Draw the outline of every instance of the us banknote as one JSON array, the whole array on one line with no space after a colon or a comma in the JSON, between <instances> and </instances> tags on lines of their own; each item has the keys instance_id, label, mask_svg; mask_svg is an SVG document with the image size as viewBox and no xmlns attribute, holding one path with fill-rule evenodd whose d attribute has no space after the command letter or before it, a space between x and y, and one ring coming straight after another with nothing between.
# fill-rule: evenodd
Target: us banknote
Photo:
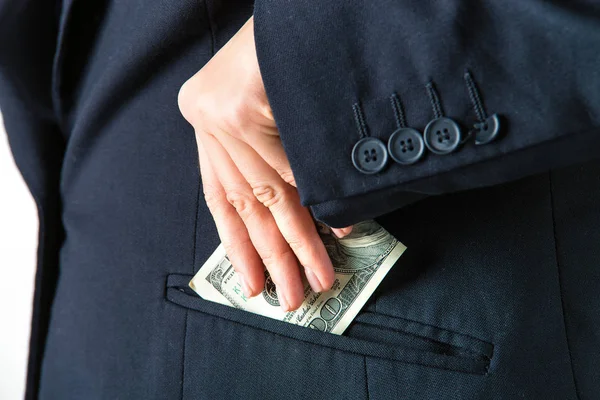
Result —
<instances>
[{"instance_id":1,"label":"us banknote","mask_svg":"<svg viewBox=\"0 0 600 400\"><path fill-rule=\"evenodd\" d=\"M330 290L320 293L313 292L304 278L304 301L301 307L295 311L285 312L280 308L274 284L267 271L263 293L252 298L247 298L243 293L235 271L221 244L190 282L189 286L204 299L283 321L334 334L342 334L404 251L406 247L374 221L367 221L355 225L351 234L341 239L337 238L326 225L318 224L319 233L332 262L335 273L335 280Z\"/></svg>"}]
</instances>

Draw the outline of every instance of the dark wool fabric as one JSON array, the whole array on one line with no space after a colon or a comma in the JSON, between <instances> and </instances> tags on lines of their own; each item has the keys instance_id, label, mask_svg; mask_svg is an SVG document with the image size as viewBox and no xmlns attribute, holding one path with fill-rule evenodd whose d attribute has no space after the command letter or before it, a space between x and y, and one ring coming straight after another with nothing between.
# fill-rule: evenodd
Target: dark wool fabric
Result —
<instances>
[{"instance_id":1,"label":"dark wool fabric","mask_svg":"<svg viewBox=\"0 0 600 400\"><path fill-rule=\"evenodd\" d=\"M600 389L600 177L600 105L600 7L596 1L335 0L320 2L301 0L122 0L0 1L0 104L14 157L37 203L40 219L39 246L26 399L583 399L597 399ZM254 12L257 54L267 93L304 202L318 219L339 227L373 217L409 247L342 337L283 323L202 300L186 288L189 280L220 242L203 197L193 130L181 116L176 103L179 87L217 52ZM428 151L414 164L404 165L391 161L377 174L363 174L354 167L351 149L362 136L388 140L401 121L421 132L436 115L452 118L462 130L464 142L448 155ZM498 114L501 127L498 139L480 146L467 134L482 118ZM395 92L402 114L389 101Z\"/></svg>"}]
</instances>

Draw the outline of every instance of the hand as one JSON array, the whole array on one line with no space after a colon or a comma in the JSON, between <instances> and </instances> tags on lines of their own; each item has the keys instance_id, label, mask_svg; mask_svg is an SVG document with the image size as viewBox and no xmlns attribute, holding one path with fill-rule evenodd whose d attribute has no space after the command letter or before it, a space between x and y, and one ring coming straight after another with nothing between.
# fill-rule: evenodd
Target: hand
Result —
<instances>
[{"instance_id":1,"label":"hand","mask_svg":"<svg viewBox=\"0 0 600 400\"><path fill-rule=\"evenodd\" d=\"M229 42L197 73L182 86L178 99L181 112L195 130L199 154L201 175L205 199L216 224L220 238L231 261L240 278L240 283L246 296L261 294L264 284L264 266L268 270L277 288L279 302L285 311L299 308L304 298L299 262L304 268L304 273L313 290L318 292L329 289L333 283L334 273L331 262L320 238L308 209L301 205L293 175L279 136L260 73L255 49L253 18L250 18ZM340 237L349 233L351 228L333 230Z\"/></svg>"}]
</instances>

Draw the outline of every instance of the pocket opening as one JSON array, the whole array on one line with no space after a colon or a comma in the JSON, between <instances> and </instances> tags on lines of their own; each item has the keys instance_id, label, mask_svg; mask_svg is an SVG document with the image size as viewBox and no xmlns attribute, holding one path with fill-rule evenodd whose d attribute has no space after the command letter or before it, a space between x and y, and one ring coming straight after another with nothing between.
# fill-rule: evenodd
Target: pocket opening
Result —
<instances>
[{"instance_id":1,"label":"pocket opening","mask_svg":"<svg viewBox=\"0 0 600 400\"><path fill-rule=\"evenodd\" d=\"M201 298L189 288L188 283L193 275L171 274L167 276L165 300L184 308L232 322L242 329L257 329L290 339L317 345L327 349L348 352L358 355L377 358L440 369L482 375L486 375L489 370L493 345L482 341L491 351L489 355L481 352L472 347L466 349L447 342L419 336L400 328L398 322L406 324L406 320L367 312L360 313L344 335L336 335L317 331L304 327L291 324L208 301ZM401 342L388 342L397 330L407 337L417 337L418 346L411 346ZM374 318L379 320L375 328L386 335L387 343L372 332L368 334L364 328L372 329L373 324L367 321ZM439 337L447 338L457 334L459 341L464 340L467 336L435 327ZM362 329L362 335L350 336L355 328ZM392 329L386 326L392 319L396 327ZM412 324L419 324L413 321L408 321ZM429 325L422 325L431 329Z\"/></svg>"}]
</instances>

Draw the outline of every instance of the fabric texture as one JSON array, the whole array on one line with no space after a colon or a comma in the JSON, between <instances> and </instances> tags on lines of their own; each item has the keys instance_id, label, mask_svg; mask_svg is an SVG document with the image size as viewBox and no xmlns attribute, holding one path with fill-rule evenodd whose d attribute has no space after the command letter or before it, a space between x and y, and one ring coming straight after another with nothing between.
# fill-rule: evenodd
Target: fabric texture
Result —
<instances>
[{"instance_id":1,"label":"fabric texture","mask_svg":"<svg viewBox=\"0 0 600 400\"><path fill-rule=\"evenodd\" d=\"M312 3L294 2L199 0L65 1L57 11L55 2L0 0L0 104L15 159L39 207L40 242L26 399L308 399L596 399L599 388L600 310L599 288L600 162L587 160L597 152L595 128L597 119L597 9L593 2L518 2L360 1ZM373 216L408 248L343 336L333 336L207 302L189 292L186 283L219 244L216 228L202 197L194 132L176 108L178 88L219 50L255 11L259 62L303 199L319 218L337 225ZM378 175L362 176L352 167L349 151L358 138L351 105L360 99L371 135L386 139L395 122L388 96L395 89L405 104L407 123L420 129L432 118L423 85L434 79L446 114L466 124L473 111L463 84L463 70L468 65L480 88L488 114L501 113L507 126L501 138L480 148L471 143L446 156L429 156L404 170L394 164ZM549 167L576 162L572 167Z\"/></svg>"},{"instance_id":2,"label":"fabric texture","mask_svg":"<svg viewBox=\"0 0 600 400\"><path fill-rule=\"evenodd\" d=\"M393 211L414 197L414 193L437 194L501 183L575 162L598 157L600 144L600 96L597 89L600 84L600 5L592 0L546 2L537 0L485 1L414 1L374 0L330 1L315 8L313 0L257 0L255 8L255 33L260 66L269 98L304 204L312 206L316 217L332 225L343 226ZM368 135L386 142L397 127L389 97L395 92L404 105L406 124L422 131L435 116L426 86L432 82L437 91L442 115L452 118L463 127L463 137L477 121L477 113L464 77L466 71L470 72L478 90L485 115L499 114L501 121L500 139L478 147L470 139L456 151L447 155L426 154L423 160L408 166L390 162L385 170L375 175L364 175L354 168L351 155L353 147L361 137L353 113L355 103L362 108ZM377 190L378 198L368 197Z\"/></svg>"}]
</instances>

